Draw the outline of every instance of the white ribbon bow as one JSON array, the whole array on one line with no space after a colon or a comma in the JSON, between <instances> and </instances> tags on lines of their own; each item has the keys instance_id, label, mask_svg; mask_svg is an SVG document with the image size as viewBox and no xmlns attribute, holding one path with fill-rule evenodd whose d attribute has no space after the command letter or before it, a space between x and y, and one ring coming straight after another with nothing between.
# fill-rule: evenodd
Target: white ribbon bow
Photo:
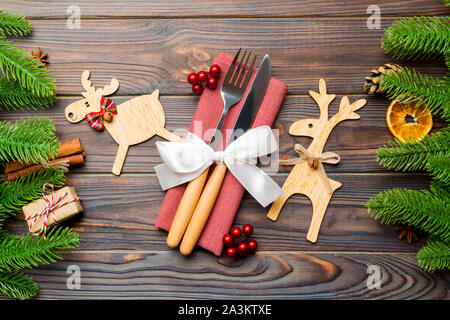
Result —
<instances>
[{"instance_id":1,"label":"white ribbon bow","mask_svg":"<svg viewBox=\"0 0 450 320\"><path fill-rule=\"evenodd\" d=\"M277 143L269 126L261 126L248 131L227 146L225 150L216 152L196 135L189 133L184 141L178 142L172 142L160 141L156 142L157 149L164 163L155 167L155 171L162 189L165 190L192 180L196 178L214 162L224 163L233 175L256 200L264 207L277 199L283 192L276 182L271 179L263 170L256 166L256 158L269 154L277 150Z\"/></svg>"}]
</instances>

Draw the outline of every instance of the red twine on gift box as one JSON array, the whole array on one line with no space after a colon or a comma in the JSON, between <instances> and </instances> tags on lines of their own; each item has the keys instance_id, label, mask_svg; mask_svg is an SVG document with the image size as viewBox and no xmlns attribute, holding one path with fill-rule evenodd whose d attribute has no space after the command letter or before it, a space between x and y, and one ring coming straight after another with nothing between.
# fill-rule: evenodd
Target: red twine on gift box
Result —
<instances>
[{"instance_id":1,"label":"red twine on gift box","mask_svg":"<svg viewBox=\"0 0 450 320\"><path fill-rule=\"evenodd\" d=\"M63 198L67 195L67 191L62 195L54 202L54 188L51 183L47 183L43 185L42 192L43 198L47 206L41 211L30 216L25 219L28 220L33 220L29 225L29 232L35 235L44 234L44 241L46 238L46 231L48 224L48 217L50 213L53 218L55 223L58 224L54 211L55 210L65 205L79 200L79 198L77 197L66 202L60 203ZM40 217L44 218L40 232L33 232L32 229L33 226ZM52 191L51 194L51 198L45 192L45 187L50 187Z\"/></svg>"}]
</instances>

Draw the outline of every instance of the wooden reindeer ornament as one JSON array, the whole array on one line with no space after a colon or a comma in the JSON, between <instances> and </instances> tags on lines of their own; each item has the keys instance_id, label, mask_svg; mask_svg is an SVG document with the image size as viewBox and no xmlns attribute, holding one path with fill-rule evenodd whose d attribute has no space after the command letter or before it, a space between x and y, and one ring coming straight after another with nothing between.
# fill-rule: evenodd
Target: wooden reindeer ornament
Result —
<instances>
[{"instance_id":1,"label":"wooden reindeer ornament","mask_svg":"<svg viewBox=\"0 0 450 320\"><path fill-rule=\"evenodd\" d=\"M344 96L341 101L338 113L328 119L328 109L330 104L335 98L334 94L327 95L325 82L322 78L319 82L319 93L309 91L309 93L316 102L320 110L320 115L319 119L304 119L294 122L289 129L289 134L297 136L308 136L314 138L307 149L298 144L294 147L300 158L286 160L280 160L280 164L289 165L294 165L282 188L284 195L280 196L272 205L268 213L267 217L273 221L277 220L279 213L287 199L293 194L298 193L306 195L312 201L313 211L310 226L306 239L314 243L317 241L319 230L329 202L335 190L341 187L341 183L328 178L324 169L323 163L337 164L340 159L337 154L330 152L321 153L331 132L336 125L342 121L352 119L359 119L360 117L355 111L366 105L366 100L361 99L351 104L348 97Z\"/></svg>"},{"instance_id":2,"label":"wooden reindeer ornament","mask_svg":"<svg viewBox=\"0 0 450 320\"><path fill-rule=\"evenodd\" d=\"M170 141L179 141L181 138L175 135L164 128L165 122L165 117L164 110L159 101L159 90L154 91L151 95L144 95L136 97L121 104L116 107L110 99L103 98L116 92L119 87L119 83L117 79L113 78L110 84L101 89L95 89L90 80L90 70L85 70L82 74L81 81L85 92L82 93L84 99L75 102L66 107L65 114L68 121L72 123L77 123L87 118L93 128L101 131L104 127L119 145L112 171L115 175L120 175L129 146L137 144L145 141L156 135Z\"/></svg>"}]
</instances>

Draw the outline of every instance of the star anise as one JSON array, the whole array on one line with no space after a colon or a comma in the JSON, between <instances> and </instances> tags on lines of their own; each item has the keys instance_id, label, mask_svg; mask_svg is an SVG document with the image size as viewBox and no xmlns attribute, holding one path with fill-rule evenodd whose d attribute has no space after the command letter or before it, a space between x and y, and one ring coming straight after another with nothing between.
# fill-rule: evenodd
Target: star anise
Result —
<instances>
[{"instance_id":1,"label":"star anise","mask_svg":"<svg viewBox=\"0 0 450 320\"><path fill-rule=\"evenodd\" d=\"M423 231L422 231L411 226L409 226L404 224L402 225L398 225L394 227L395 230L400 232L399 233L398 239L401 240L405 238L407 239L408 243L408 244L412 244L414 239L414 241L418 241L419 240L419 236L423 234Z\"/></svg>"},{"instance_id":2,"label":"star anise","mask_svg":"<svg viewBox=\"0 0 450 320\"><path fill-rule=\"evenodd\" d=\"M36 51L37 52L32 51L32 56L37 60L43 63L44 65L49 63L48 58L48 53L42 52L39 46Z\"/></svg>"}]
</instances>

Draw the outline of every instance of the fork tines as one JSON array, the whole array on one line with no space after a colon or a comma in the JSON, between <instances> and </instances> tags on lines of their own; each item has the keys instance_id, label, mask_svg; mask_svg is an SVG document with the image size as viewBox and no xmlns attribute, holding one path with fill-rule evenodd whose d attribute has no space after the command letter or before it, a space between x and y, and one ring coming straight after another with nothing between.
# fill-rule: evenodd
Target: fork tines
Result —
<instances>
[{"instance_id":1,"label":"fork tines","mask_svg":"<svg viewBox=\"0 0 450 320\"><path fill-rule=\"evenodd\" d=\"M252 74L253 69L256 61L257 56L255 54L249 68L247 68L247 64L249 60L251 55L251 51L245 50L241 58L236 66L236 63L240 54L241 50L240 48L235 56L225 77L224 81L224 85L229 85L235 87L243 88L245 89L247 85Z\"/></svg>"}]
</instances>

